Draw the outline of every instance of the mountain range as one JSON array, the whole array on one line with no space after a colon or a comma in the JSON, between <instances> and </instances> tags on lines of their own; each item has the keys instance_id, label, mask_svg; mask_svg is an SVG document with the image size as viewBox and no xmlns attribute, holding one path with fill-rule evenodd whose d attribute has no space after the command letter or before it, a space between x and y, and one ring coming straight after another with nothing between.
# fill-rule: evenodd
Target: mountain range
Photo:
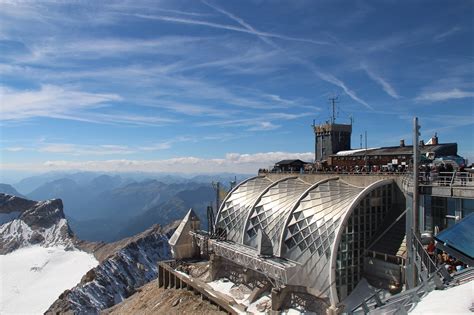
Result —
<instances>
[{"instance_id":1,"label":"mountain range","mask_svg":"<svg viewBox=\"0 0 474 315\"><path fill-rule=\"evenodd\" d=\"M224 174L210 175L199 175L188 177L172 174L133 173L127 174L104 174L91 172L69 173L61 173L53 172L26 178L13 185L0 184L0 192L25 197L32 200L42 200L60 198L64 204L66 218L78 237L85 240L112 242L145 230L154 224L164 225L183 216L189 208L193 208L202 219L206 219L206 208L215 201L215 192L211 184L214 180L221 182L223 187L228 187L231 181L243 179L245 175Z\"/></svg>"},{"instance_id":2,"label":"mountain range","mask_svg":"<svg viewBox=\"0 0 474 315\"><path fill-rule=\"evenodd\" d=\"M42 201L35 201L0 193L0 216L10 215L10 219L0 225L0 262L2 266L0 277L5 294L0 295L0 313L45 313L51 314L66 313L77 313L98 314L101 310L115 305L134 293L140 287L157 277L157 261L171 258L168 239L176 226L176 222L165 228L155 225L141 233L114 243L92 242L81 240L73 233L64 215L63 204L60 198Z\"/></svg>"}]
</instances>

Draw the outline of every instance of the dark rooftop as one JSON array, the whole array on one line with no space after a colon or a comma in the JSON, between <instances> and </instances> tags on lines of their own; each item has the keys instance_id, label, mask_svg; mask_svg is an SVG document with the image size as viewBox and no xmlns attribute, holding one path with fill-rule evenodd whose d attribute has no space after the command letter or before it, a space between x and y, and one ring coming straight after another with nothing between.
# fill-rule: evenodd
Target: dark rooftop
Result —
<instances>
[{"instance_id":1,"label":"dark rooftop","mask_svg":"<svg viewBox=\"0 0 474 315\"><path fill-rule=\"evenodd\" d=\"M413 145L407 145L405 146L399 146L385 147L365 150L357 149L352 154L349 150L344 152L343 156L353 156L376 155L411 155L413 152ZM452 156L457 154L457 143L447 143L443 144L427 145L420 146L420 151L422 155L429 152L433 152L437 155L452 155L448 152L453 152ZM331 156L339 156L337 153Z\"/></svg>"},{"instance_id":2,"label":"dark rooftop","mask_svg":"<svg viewBox=\"0 0 474 315\"><path fill-rule=\"evenodd\" d=\"M279 162L276 163L276 165L290 165L296 163L308 164L308 162L305 162L301 160L297 159L292 159L294 160L283 160Z\"/></svg>"}]
</instances>

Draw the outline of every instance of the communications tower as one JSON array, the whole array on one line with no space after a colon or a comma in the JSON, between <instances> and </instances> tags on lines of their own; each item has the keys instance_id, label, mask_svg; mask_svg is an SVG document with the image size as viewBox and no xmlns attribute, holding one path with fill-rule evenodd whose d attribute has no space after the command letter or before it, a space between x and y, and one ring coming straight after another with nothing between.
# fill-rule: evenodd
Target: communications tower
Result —
<instances>
[{"instance_id":1,"label":"communications tower","mask_svg":"<svg viewBox=\"0 0 474 315\"><path fill-rule=\"evenodd\" d=\"M331 155L344 150L350 150L351 148L352 118L350 124L336 124L336 105L338 102L338 97L333 97L328 99L330 100L332 107L332 115L329 122L328 120L323 124L317 125L313 122L312 128L313 126L315 137L315 162L321 162L326 160Z\"/></svg>"}]
</instances>

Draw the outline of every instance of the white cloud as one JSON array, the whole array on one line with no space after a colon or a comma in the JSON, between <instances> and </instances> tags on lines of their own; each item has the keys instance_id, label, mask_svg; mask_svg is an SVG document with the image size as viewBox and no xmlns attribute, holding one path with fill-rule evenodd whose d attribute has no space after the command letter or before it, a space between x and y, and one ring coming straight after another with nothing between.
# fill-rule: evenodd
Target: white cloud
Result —
<instances>
[{"instance_id":1,"label":"white cloud","mask_svg":"<svg viewBox=\"0 0 474 315\"><path fill-rule=\"evenodd\" d=\"M253 29L238 27L231 25L216 23L209 21L175 17L159 15L139 14L133 14L138 18L157 20L174 23L204 26L219 29L229 30L239 32L246 33L254 35L261 37L276 38L291 41L303 42L315 44L320 45L329 45L330 43L323 41L315 40L311 39L288 36L280 34L267 32L257 31Z\"/></svg>"},{"instance_id":2,"label":"white cloud","mask_svg":"<svg viewBox=\"0 0 474 315\"><path fill-rule=\"evenodd\" d=\"M189 141L193 141L195 139L183 137L179 137L174 139L149 145L139 146L134 146L111 144L99 144L95 145L87 144L57 143L51 143L44 141L40 141L35 145L28 147L25 146L21 147L8 147L4 150L11 152L31 151L33 152L48 153L52 155L58 154L62 154L74 156L94 156L117 155L126 155L143 152L157 151L170 149L173 143Z\"/></svg>"},{"instance_id":3,"label":"white cloud","mask_svg":"<svg viewBox=\"0 0 474 315\"><path fill-rule=\"evenodd\" d=\"M434 40L439 42L444 40L448 37L462 30L461 29L459 26L455 26L448 30L436 35L434 38Z\"/></svg>"},{"instance_id":4,"label":"white cloud","mask_svg":"<svg viewBox=\"0 0 474 315\"><path fill-rule=\"evenodd\" d=\"M122 99L118 94L112 94L90 93L53 85L42 85L39 90L25 90L21 91L9 89L4 87L0 87L1 109L1 120L17 120L26 119L34 117L59 117L62 115L70 115L78 111L89 108L95 108L111 102L118 101Z\"/></svg>"},{"instance_id":5,"label":"white cloud","mask_svg":"<svg viewBox=\"0 0 474 315\"><path fill-rule=\"evenodd\" d=\"M339 87L350 97L357 102L363 105L369 109L373 110L373 108L365 101L358 97L356 93L347 87L347 85L342 81L337 78L331 74L324 73L320 71L316 71L316 73L321 79L325 81L333 84Z\"/></svg>"},{"instance_id":6,"label":"white cloud","mask_svg":"<svg viewBox=\"0 0 474 315\"><path fill-rule=\"evenodd\" d=\"M454 99L470 98L474 97L474 92L470 91L463 91L459 89L455 88L454 89L446 91L423 92L418 96L414 99L417 101L432 101L430 102L444 101Z\"/></svg>"},{"instance_id":7,"label":"white cloud","mask_svg":"<svg viewBox=\"0 0 474 315\"><path fill-rule=\"evenodd\" d=\"M272 166L277 162L284 159L300 159L306 161L312 161L315 155L310 152L300 153L278 152L266 152L264 153L245 154L235 153L227 153L224 158L205 159L190 156L188 157L180 157L162 160L129 160L125 159L107 160L101 161L97 160L83 161L77 161L53 160L35 164L33 163L27 164L3 163L0 167L0 169L9 170L48 171L55 170L73 170L119 172L137 171L146 172L165 172L188 173L209 173L226 172L249 173L256 173L259 168L267 168Z\"/></svg>"},{"instance_id":8,"label":"white cloud","mask_svg":"<svg viewBox=\"0 0 474 315\"><path fill-rule=\"evenodd\" d=\"M280 47L269 38L274 37L285 39L282 35L275 34L279 36L268 36L268 33L264 33L257 30L251 25L243 20L243 19L221 8L211 4L204 0L203 3L226 16L239 24L244 27L243 31L257 36L266 43L278 51L282 51L286 53L293 60L297 62L302 64L307 65L311 68L316 75L325 81L333 84L343 89L346 94L356 101L370 109L373 109L368 103L358 97L355 92L349 89L346 84L332 75L322 72L315 67L313 63L307 60L292 56L290 54ZM327 41L325 44L329 44Z\"/></svg>"},{"instance_id":9,"label":"white cloud","mask_svg":"<svg viewBox=\"0 0 474 315\"><path fill-rule=\"evenodd\" d=\"M306 112L295 114L277 112L275 113L270 113L255 115L251 117L234 119L224 119L212 121L207 121L197 124L200 126L209 126L232 127L249 127L248 131L253 131L272 130L281 127L280 125L273 124L272 121L277 121L292 120L307 116L312 115L312 113Z\"/></svg>"},{"instance_id":10,"label":"white cloud","mask_svg":"<svg viewBox=\"0 0 474 315\"><path fill-rule=\"evenodd\" d=\"M281 127L280 125L276 125L271 122L267 121L262 121L255 124L257 125L248 129L250 131L267 131L277 129Z\"/></svg>"},{"instance_id":11,"label":"white cloud","mask_svg":"<svg viewBox=\"0 0 474 315\"><path fill-rule=\"evenodd\" d=\"M16 58L17 62L46 62L53 63L52 59L62 59L71 62L71 60L93 59L97 59L114 56L121 57L125 54L150 54L181 55L186 54L193 45L198 43L203 40L199 37L179 36L167 36L155 39L135 39L113 38L91 39L80 39L72 42L56 41L51 40L31 45L31 56L20 56Z\"/></svg>"},{"instance_id":12,"label":"white cloud","mask_svg":"<svg viewBox=\"0 0 474 315\"><path fill-rule=\"evenodd\" d=\"M26 148L22 147L9 147L5 148L6 151L13 152L18 152L26 150Z\"/></svg>"},{"instance_id":13,"label":"white cloud","mask_svg":"<svg viewBox=\"0 0 474 315\"><path fill-rule=\"evenodd\" d=\"M177 121L173 119L164 117L156 117L152 115L142 115L131 113L123 112L103 113L91 110L105 107L109 107L113 103L123 101L122 97L116 94L86 92L76 89L54 85L42 85L39 90L15 90L4 87L0 87L0 121L17 121L40 117L52 118L97 123L116 124L120 123L136 125L160 125Z\"/></svg>"},{"instance_id":14,"label":"white cloud","mask_svg":"<svg viewBox=\"0 0 474 315\"><path fill-rule=\"evenodd\" d=\"M396 99L399 99L400 97L393 87L387 82L384 78L370 70L367 66L363 64L362 69L367 73L370 78L380 85L387 94Z\"/></svg>"},{"instance_id":15,"label":"white cloud","mask_svg":"<svg viewBox=\"0 0 474 315\"><path fill-rule=\"evenodd\" d=\"M85 155L87 156L92 155L115 155L130 154L135 152L135 150L127 146L115 145L79 145L75 144L55 143L51 143L49 144L45 144L38 148L37 151L55 154L67 154L76 156Z\"/></svg>"},{"instance_id":16,"label":"white cloud","mask_svg":"<svg viewBox=\"0 0 474 315\"><path fill-rule=\"evenodd\" d=\"M147 146L143 146L139 147L140 150L147 151L152 151L165 150L171 148L171 141L169 142L165 142L152 145Z\"/></svg>"}]
</instances>

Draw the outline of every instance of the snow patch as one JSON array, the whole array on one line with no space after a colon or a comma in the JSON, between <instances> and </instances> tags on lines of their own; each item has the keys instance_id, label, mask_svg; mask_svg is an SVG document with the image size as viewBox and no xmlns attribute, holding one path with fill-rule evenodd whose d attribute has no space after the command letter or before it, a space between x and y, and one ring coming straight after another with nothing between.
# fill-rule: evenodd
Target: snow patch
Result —
<instances>
[{"instance_id":1,"label":"snow patch","mask_svg":"<svg viewBox=\"0 0 474 315\"><path fill-rule=\"evenodd\" d=\"M67 234L68 229L67 220L63 218L59 220L57 224L55 224L48 228L41 228L33 229L21 219L16 219L0 226L0 241L4 243L13 242L17 242L20 247L27 247L31 245L41 245L45 247L50 246L71 246L73 245L71 240ZM42 240L39 242L35 240Z\"/></svg>"},{"instance_id":2,"label":"snow patch","mask_svg":"<svg viewBox=\"0 0 474 315\"><path fill-rule=\"evenodd\" d=\"M410 313L411 314L427 315L430 314L472 314L470 308L474 306L474 281L470 281L470 282L444 290L436 290L431 292L420 301Z\"/></svg>"},{"instance_id":3,"label":"snow patch","mask_svg":"<svg viewBox=\"0 0 474 315\"><path fill-rule=\"evenodd\" d=\"M0 314L43 314L65 289L69 289L78 283L87 271L98 265L98 261L90 254L76 250L67 250L63 247L46 247L34 246L20 249L6 255L0 255Z\"/></svg>"},{"instance_id":4,"label":"snow patch","mask_svg":"<svg viewBox=\"0 0 474 315\"><path fill-rule=\"evenodd\" d=\"M267 303L271 303L271 297L268 295L264 295L249 305L247 309L247 312L251 314L265 314L265 312L262 312L258 310L258 305L267 304Z\"/></svg>"}]
</instances>

